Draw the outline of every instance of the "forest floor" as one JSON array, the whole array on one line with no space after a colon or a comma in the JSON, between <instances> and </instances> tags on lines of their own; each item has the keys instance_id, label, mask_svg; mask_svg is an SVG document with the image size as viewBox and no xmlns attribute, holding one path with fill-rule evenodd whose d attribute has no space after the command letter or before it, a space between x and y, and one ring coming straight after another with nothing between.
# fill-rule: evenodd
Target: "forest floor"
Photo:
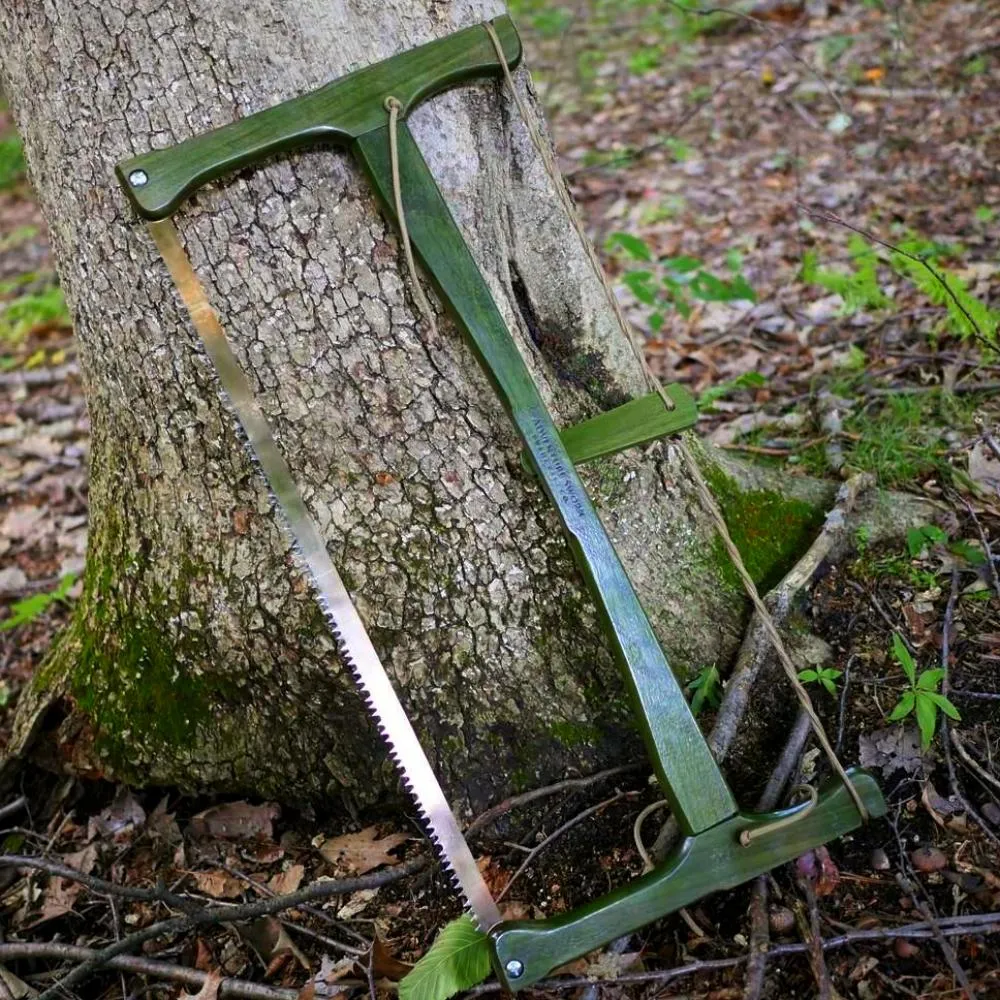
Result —
<instances>
[{"instance_id":1,"label":"forest floor","mask_svg":"<svg viewBox=\"0 0 1000 1000\"><path fill-rule=\"evenodd\" d=\"M798 997L1000 997L1000 583L991 546L1000 536L1000 358L995 348L1000 310L1000 120L1000 16L986 3L929 3L771 4L756 17L701 14L671 3L521 0L514 4L533 75L573 195L658 375L687 384L700 400L699 430L716 445L799 474L844 478L860 471L932 501L938 516L894 546L874 547L858 536L852 555L827 569L796 609L831 649L831 660L808 685L842 756L875 772L890 804L887 818L768 877L765 919L753 922L753 888L718 894L574 965L537 995L773 998ZM58 996L107 996L187 989L213 1000L221 973L237 993L272 1000L390 992L442 923L459 912L416 829L380 816L307 816L266 803L200 801L162 789L132 791L27 765L0 812L0 997L34 996L97 950L125 938L137 946ZM10 122L0 109L0 606L0 742L6 737L20 691L69 617L86 549L88 423L70 325ZM511 916L559 913L637 875L642 863L627 831L652 794L639 767L513 799L485 816L472 843L488 881L499 890L528 859L508 897ZM886 717L922 683L922 721L935 735L925 749L913 713L896 722ZM722 663L701 676L707 723L727 672ZM274 897L303 888L313 895L290 910ZM770 949L759 982L748 960L764 946ZM149 927L170 916L179 922L155 937ZM30 854L36 870L3 859Z\"/></svg>"}]
</instances>

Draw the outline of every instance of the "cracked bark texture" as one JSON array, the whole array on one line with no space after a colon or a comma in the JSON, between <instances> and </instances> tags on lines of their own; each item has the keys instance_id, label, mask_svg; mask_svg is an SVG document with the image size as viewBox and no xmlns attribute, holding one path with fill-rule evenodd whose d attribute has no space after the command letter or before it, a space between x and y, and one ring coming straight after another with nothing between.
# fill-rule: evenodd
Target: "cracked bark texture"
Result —
<instances>
[{"instance_id":1,"label":"cracked bark texture","mask_svg":"<svg viewBox=\"0 0 1000 1000\"><path fill-rule=\"evenodd\" d=\"M74 623L21 706L14 749L45 724L73 765L137 781L318 802L339 795L363 803L396 787L393 771L332 644L205 357L142 224L130 212L111 172L121 157L165 146L316 87L343 73L503 12L489 0L137 0L37 0L0 9L2 68L75 322L93 429L88 570ZM347 153L319 149L246 172L201 192L176 218L183 239L444 785L458 804L477 806L516 787L636 750L618 675L551 509L520 464L517 440L474 360L449 323L435 340L419 322L406 285L397 242ZM434 98L413 114L410 125L559 423L572 422L644 391L641 374L515 111L494 81ZM742 597L714 556L713 535L668 445L588 466L584 476L672 662L680 672L729 658L746 613Z\"/></svg>"}]
</instances>

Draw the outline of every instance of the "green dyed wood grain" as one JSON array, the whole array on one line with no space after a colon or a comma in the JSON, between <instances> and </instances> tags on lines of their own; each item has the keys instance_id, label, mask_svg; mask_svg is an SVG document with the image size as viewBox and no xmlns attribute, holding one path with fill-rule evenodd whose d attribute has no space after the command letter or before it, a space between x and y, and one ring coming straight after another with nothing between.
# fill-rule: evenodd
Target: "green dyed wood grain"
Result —
<instances>
[{"instance_id":1,"label":"green dyed wood grain","mask_svg":"<svg viewBox=\"0 0 1000 1000\"><path fill-rule=\"evenodd\" d=\"M691 834L715 825L736 812L735 801L703 737L639 601L488 288L407 126L400 122L398 133L402 197L413 247L486 372L517 429L534 466L556 508L573 551L604 620L634 704L635 717L664 792L683 831ZM388 127L361 135L351 148L368 174L386 215L398 225L393 206Z\"/></svg>"},{"instance_id":2,"label":"green dyed wood grain","mask_svg":"<svg viewBox=\"0 0 1000 1000\"><path fill-rule=\"evenodd\" d=\"M676 404L673 410L667 409L658 393L654 392L560 431L560 438L575 465L580 465L592 460L652 441L694 425L698 416L696 401L684 386L677 384L664 385L668 397Z\"/></svg>"},{"instance_id":3,"label":"green dyed wood grain","mask_svg":"<svg viewBox=\"0 0 1000 1000\"><path fill-rule=\"evenodd\" d=\"M462 82L502 74L495 50L483 25L476 25L348 74L319 89L257 113L226 126L196 136L167 149L148 153L120 162L115 168L121 185L138 213L149 220L162 219L173 213L188 194L208 182L250 164L256 164L276 154L318 144L344 144L372 129L380 127L387 120L383 101L391 94L401 102L403 116L421 101ZM492 21L510 67L519 64L523 49L512 19L502 15ZM137 185L131 178L144 175L147 183Z\"/></svg>"},{"instance_id":4,"label":"green dyed wood grain","mask_svg":"<svg viewBox=\"0 0 1000 1000\"><path fill-rule=\"evenodd\" d=\"M744 848L738 838L743 829L758 827L803 809L800 805L774 813L737 815L711 829L682 841L664 863L648 874L611 893L560 916L548 920L505 922L490 931L496 974L508 988L520 990L531 985L557 967L691 903L709 893L732 888L860 826L861 818L844 784L835 777L821 791L817 808L795 823L761 837ZM853 768L848 774L873 819L887 812L882 795L872 776ZM524 972L514 979L507 971L509 962L520 962Z\"/></svg>"}]
</instances>

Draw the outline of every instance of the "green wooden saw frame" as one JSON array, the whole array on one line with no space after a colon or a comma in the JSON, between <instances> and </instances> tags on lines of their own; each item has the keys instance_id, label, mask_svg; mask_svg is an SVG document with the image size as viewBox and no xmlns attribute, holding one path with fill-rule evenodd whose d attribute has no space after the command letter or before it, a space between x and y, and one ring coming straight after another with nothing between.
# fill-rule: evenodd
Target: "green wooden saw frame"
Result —
<instances>
[{"instance_id":1,"label":"green wooden saw frame","mask_svg":"<svg viewBox=\"0 0 1000 1000\"><path fill-rule=\"evenodd\" d=\"M768 814L742 814L703 737L614 548L577 473L575 464L677 431L695 422L692 397L680 386L668 387L675 409L668 410L654 393L561 432L557 430L498 308L404 120L417 103L459 83L502 75L502 68L485 26L477 25L347 75L315 91L181 143L122 162L116 168L121 185L138 213L150 221L170 217L197 188L222 176L289 151L320 144L348 147L367 175L387 217L396 225L385 101L391 94L400 102L399 155L402 194L413 247L425 271L483 367L521 437L527 457L553 503L601 615L630 692L652 765L683 836L678 846L656 870L583 907L550 920L503 922L490 930L496 974L509 989L525 988L559 965L716 890L731 887L857 827L862 820L845 785L838 781L820 790L819 801ZM849 776L871 817L883 815L886 807L875 781L856 769ZM511 68L520 62L522 44L508 16L491 22ZM770 832L776 818L801 817ZM744 845L746 830L761 830Z\"/></svg>"}]
</instances>

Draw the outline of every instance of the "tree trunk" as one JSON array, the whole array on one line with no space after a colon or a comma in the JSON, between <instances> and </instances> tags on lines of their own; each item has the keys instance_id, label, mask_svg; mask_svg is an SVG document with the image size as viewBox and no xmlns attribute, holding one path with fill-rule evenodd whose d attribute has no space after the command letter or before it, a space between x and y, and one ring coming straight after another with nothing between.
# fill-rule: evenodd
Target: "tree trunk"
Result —
<instances>
[{"instance_id":1,"label":"tree trunk","mask_svg":"<svg viewBox=\"0 0 1000 1000\"><path fill-rule=\"evenodd\" d=\"M120 158L170 144L304 92L348 71L503 12L489 0L212 0L108 6L76 0L50 0L0 9L2 68L73 314L92 425L89 550L84 590L73 624L20 706L15 750L41 725L52 727L73 764L131 780L317 802L334 794L364 801L395 787L395 777L290 551L290 546L146 230L129 209L111 171ZM202 192L177 217L183 239L446 788L458 802L477 805L522 784L636 749L617 672L552 510L520 463L518 441L470 352L450 324L433 340L413 307L396 239L351 160L342 151L317 150L246 172ZM555 416L567 424L645 391L642 376L516 114L498 84L485 81L433 99L413 114L412 128ZM586 466L586 482L675 669L682 672L728 658L738 642L746 608L738 584L669 444ZM826 487L790 501L760 485L748 490L714 457L705 464L760 580L774 580L804 544L822 516Z\"/></svg>"}]
</instances>

